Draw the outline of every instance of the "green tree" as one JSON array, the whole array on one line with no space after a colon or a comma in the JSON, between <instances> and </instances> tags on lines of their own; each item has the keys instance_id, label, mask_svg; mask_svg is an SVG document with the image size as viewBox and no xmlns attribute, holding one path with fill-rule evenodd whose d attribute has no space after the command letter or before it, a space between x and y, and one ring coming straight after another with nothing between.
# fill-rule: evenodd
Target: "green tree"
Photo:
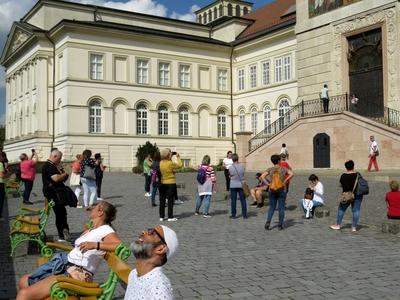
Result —
<instances>
[{"instance_id":1,"label":"green tree","mask_svg":"<svg viewBox=\"0 0 400 300\"><path fill-rule=\"evenodd\" d=\"M137 166L133 168L133 172L136 173L141 173L143 170L143 163L145 158L149 153L152 157L155 152L159 151L159 150L155 142L153 146L152 142L147 141L144 145L140 145L138 148L136 155L137 161Z\"/></svg>"}]
</instances>

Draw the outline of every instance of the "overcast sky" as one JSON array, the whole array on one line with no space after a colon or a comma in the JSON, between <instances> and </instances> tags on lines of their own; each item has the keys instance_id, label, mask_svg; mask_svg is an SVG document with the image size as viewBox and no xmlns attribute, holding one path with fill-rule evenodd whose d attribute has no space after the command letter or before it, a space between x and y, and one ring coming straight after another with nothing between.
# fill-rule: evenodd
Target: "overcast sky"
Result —
<instances>
[{"instance_id":1,"label":"overcast sky","mask_svg":"<svg viewBox=\"0 0 400 300\"><path fill-rule=\"evenodd\" d=\"M189 21L195 21L194 11L213 2L213 0L107 0L71 0L71 2L76 2L88 4L92 4L126 10L167 17ZM18 20L28 12L34 5L38 1L34 0L0 0L0 51L3 50L9 31L13 22ZM4 124L5 100L5 75L4 68L0 66L0 124ZM256 9L272 1L273 0L253 0L253 9Z\"/></svg>"}]
</instances>

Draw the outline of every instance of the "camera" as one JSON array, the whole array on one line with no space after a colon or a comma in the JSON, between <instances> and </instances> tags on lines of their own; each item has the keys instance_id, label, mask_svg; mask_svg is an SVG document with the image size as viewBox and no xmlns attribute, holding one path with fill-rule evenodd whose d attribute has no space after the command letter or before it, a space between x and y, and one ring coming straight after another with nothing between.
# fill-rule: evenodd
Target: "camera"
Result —
<instances>
[{"instance_id":1,"label":"camera","mask_svg":"<svg viewBox=\"0 0 400 300\"><path fill-rule=\"evenodd\" d=\"M174 151L172 153L173 157L175 155L177 155L177 153L178 152Z\"/></svg>"},{"instance_id":2,"label":"camera","mask_svg":"<svg viewBox=\"0 0 400 300\"><path fill-rule=\"evenodd\" d=\"M35 153L35 149L31 149L31 152L34 153Z\"/></svg>"}]
</instances>

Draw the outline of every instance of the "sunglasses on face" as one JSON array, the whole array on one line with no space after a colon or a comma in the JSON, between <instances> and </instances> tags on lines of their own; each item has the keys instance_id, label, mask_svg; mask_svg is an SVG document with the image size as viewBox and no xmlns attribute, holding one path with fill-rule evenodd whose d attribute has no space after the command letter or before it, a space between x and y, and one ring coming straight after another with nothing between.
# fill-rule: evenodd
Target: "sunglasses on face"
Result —
<instances>
[{"instance_id":1,"label":"sunglasses on face","mask_svg":"<svg viewBox=\"0 0 400 300\"><path fill-rule=\"evenodd\" d=\"M154 235L154 234L158 236L161 241L164 245L168 245L167 244L163 236L154 228L149 228L148 227L147 232L149 235Z\"/></svg>"}]
</instances>

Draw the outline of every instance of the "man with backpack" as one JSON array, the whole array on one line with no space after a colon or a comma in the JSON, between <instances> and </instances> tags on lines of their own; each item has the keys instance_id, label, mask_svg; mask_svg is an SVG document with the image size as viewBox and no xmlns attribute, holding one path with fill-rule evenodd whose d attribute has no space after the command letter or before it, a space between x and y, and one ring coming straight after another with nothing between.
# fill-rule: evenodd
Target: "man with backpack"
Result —
<instances>
[{"instance_id":1,"label":"man with backpack","mask_svg":"<svg viewBox=\"0 0 400 300\"><path fill-rule=\"evenodd\" d=\"M269 204L270 204L265 225L265 230L270 230L270 225L275 209L278 204L279 216L279 220L278 229L282 231L284 222L285 210L286 190L286 186L288 182L293 176L292 170L285 167L281 167L279 164L281 160L281 155L275 154L271 156L271 160L273 167L269 168L262 174L260 178L264 183L269 185Z\"/></svg>"}]
</instances>

